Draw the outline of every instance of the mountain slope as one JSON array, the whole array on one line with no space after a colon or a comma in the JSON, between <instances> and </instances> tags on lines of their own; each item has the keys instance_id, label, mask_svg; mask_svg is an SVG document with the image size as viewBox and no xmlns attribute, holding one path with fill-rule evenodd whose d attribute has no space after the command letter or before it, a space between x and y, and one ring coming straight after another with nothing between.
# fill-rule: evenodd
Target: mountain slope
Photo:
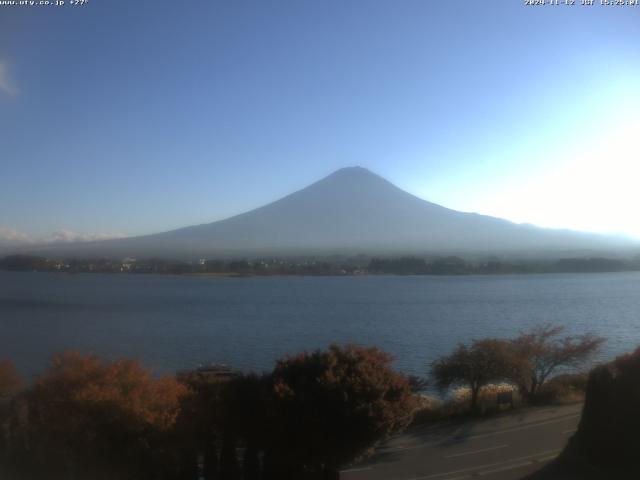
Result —
<instances>
[{"instance_id":1,"label":"mountain slope","mask_svg":"<svg viewBox=\"0 0 640 480\"><path fill-rule=\"evenodd\" d=\"M536 249L600 249L614 246L622 241L608 237L561 230L551 230L517 224L493 217L455 211L420 199L400 189L384 179L361 167L353 167L340 170L301 190L260 208L217 222L183 228L158 234L74 245L74 255L188 257L275 254L392 253L408 252L517 251ZM44 253L52 254L49 248Z\"/></svg>"}]
</instances>

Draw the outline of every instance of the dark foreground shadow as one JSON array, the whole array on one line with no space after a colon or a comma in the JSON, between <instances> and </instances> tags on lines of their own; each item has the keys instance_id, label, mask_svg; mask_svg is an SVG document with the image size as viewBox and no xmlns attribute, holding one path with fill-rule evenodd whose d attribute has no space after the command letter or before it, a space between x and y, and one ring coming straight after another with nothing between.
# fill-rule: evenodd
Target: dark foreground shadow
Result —
<instances>
[{"instance_id":1,"label":"dark foreground shadow","mask_svg":"<svg viewBox=\"0 0 640 480\"><path fill-rule=\"evenodd\" d=\"M640 479L640 470L636 469L633 471L622 469L595 469L560 457L560 458L536 472L523 478L522 480L636 480Z\"/></svg>"}]
</instances>

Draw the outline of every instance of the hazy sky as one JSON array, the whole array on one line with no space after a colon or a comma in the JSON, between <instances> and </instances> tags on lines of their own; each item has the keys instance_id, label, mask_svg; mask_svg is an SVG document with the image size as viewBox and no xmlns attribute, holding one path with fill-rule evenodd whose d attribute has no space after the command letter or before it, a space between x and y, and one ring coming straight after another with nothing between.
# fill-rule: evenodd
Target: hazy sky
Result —
<instances>
[{"instance_id":1,"label":"hazy sky","mask_svg":"<svg viewBox=\"0 0 640 480\"><path fill-rule=\"evenodd\" d=\"M414 194L455 209L478 212L546 226L640 234L640 7L524 6L522 1L331 0L150 2L115 0L90 0L86 6L0 6L0 231L41 237L60 229L90 234L141 234L220 219L278 198L344 166L364 165Z\"/></svg>"}]
</instances>

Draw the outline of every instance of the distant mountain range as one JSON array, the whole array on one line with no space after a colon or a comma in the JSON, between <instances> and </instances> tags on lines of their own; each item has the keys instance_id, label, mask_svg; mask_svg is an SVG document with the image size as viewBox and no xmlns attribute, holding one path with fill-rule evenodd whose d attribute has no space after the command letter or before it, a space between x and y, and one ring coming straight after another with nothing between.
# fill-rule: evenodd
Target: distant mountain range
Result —
<instances>
[{"instance_id":1,"label":"distant mountain range","mask_svg":"<svg viewBox=\"0 0 640 480\"><path fill-rule=\"evenodd\" d=\"M640 245L625 238L563 230L546 229L479 214L459 212L421 199L402 190L383 178L361 167L343 168L305 188L260 208L220 221L144 236L52 246L30 247L30 252L49 256L167 258L183 258L280 255L377 254L464 253L600 251Z\"/></svg>"}]
</instances>

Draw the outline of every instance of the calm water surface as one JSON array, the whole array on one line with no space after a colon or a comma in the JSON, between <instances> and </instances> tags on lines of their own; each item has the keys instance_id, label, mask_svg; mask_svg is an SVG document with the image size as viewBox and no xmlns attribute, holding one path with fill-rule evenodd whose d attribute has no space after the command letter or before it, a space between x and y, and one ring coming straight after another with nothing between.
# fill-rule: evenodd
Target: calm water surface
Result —
<instances>
[{"instance_id":1,"label":"calm water surface","mask_svg":"<svg viewBox=\"0 0 640 480\"><path fill-rule=\"evenodd\" d=\"M396 356L396 366L407 373L424 374L430 360L449 352L457 343L484 336L511 336L542 321L566 325L571 333L593 332L608 338L600 360L606 360L640 345L640 273L440 277L420 276L215 278L180 276L22 273L0 272L0 357L11 357L25 375L42 371L50 354L68 348L109 356L133 356L159 371L171 371L210 362L225 363L242 369L269 370L282 354L323 347L332 342L378 345Z\"/></svg>"}]
</instances>

